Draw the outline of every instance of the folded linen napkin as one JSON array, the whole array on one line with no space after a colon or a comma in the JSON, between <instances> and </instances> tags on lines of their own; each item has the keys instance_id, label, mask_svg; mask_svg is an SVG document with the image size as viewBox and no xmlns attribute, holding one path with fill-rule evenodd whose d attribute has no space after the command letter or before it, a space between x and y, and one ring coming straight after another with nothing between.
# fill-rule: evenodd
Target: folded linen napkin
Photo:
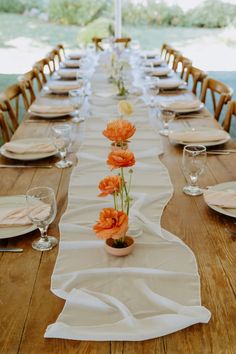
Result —
<instances>
[{"instance_id":1,"label":"folded linen napkin","mask_svg":"<svg viewBox=\"0 0 236 354\"><path fill-rule=\"evenodd\" d=\"M209 189L204 192L204 198L207 204L218 206L224 208L228 208L232 209L236 208L236 191L230 190L220 191Z\"/></svg>"},{"instance_id":2,"label":"folded linen napkin","mask_svg":"<svg viewBox=\"0 0 236 354\"><path fill-rule=\"evenodd\" d=\"M159 51L155 50L145 50L147 51L142 51L140 55L141 57L148 58L152 59L153 58L159 57Z\"/></svg>"},{"instance_id":3,"label":"folded linen napkin","mask_svg":"<svg viewBox=\"0 0 236 354\"><path fill-rule=\"evenodd\" d=\"M69 60L65 60L63 63L66 67L71 68L79 68L80 66L80 60L72 59L67 59Z\"/></svg>"},{"instance_id":4,"label":"folded linen napkin","mask_svg":"<svg viewBox=\"0 0 236 354\"><path fill-rule=\"evenodd\" d=\"M148 59L145 61L145 65L148 66L152 66L156 67L154 66L159 66L164 63L165 63L163 59L159 58L155 58L153 59Z\"/></svg>"},{"instance_id":5,"label":"folded linen napkin","mask_svg":"<svg viewBox=\"0 0 236 354\"><path fill-rule=\"evenodd\" d=\"M205 130L194 130L176 131L172 131L169 135L170 140L181 141L188 143L192 143L207 142L222 140L228 137L228 133L223 130L219 129L207 129Z\"/></svg>"},{"instance_id":6,"label":"folded linen napkin","mask_svg":"<svg viewBox=\"0 0 236 354\"><path fill-rule=\"evenodd\" d=\"M160 67L156 68L151 69L153 70L148 69L151 70L148 72L152 75L150 76L165 76L171 72L171 69L168 67Z\"/></svg>"},{"instance_id":7,"label":"folded linen napkin","mask_svg":"<svg viewBox=\"0 0 236 354\"><path fill-rule=\"evenodd\" d=\"M158 83L158 87L161 89L170 89L179 87L182 82L180 79L172 78L169 78L165 79L161 79Z\"/></svg>"},{"instance_id":8,"label":"folded linen napkin","mask_svg":"<svg viewBox=\"0 0 236 354\"><path fill-rule=\"evenodd\" d=\"M47 85L50 90L53 91L67 92L71 90L78 89L81 87L81 84L76 82L70 81L66 82L66 81L55 81L51 82Z\"/></svg>"},{"instance_id":9,"label":"folded linen napkin","mask_svg":"<svg viewBox=\"0 0 236 354\"><path fill-rule=\"evenodd\" d=\"M68 54L68 57L71 59L79 59L85 56L85 52L81 50L81 51L72 52Z\"/></svg>"},{"instance_id":10,"label":"folded linen napkin","mask_svg":"<svg viewBox=\"0 0 236 354\"><path fill-rule=\"evenodd\" d=\"M65 68L67 69L60 69L56 72L60 77L65 78L76 78L77 72L77 70L75 69L71 69Z\"/></svg>"},{"instance_id":11,"label":"folded linen napkin","mask_svg":"<svg viewBox=\"0 0 236 354\"><path fill-rule=\"evenodd\" d=\"M37 214L37 218L42 219L49 214L50 210L50 206L49 206L44 203L42 203L42 204L34 206L31 208L23 207L10 209L0 210L0 227L20 226L28 225L32 224L32 223L28 216L29 213L34 215L35 217Z\"/></svg>"},{"instance_id":12,"label":"folded linen napkin","mask_svg":"<svg viewBox=\"0 0 236 354\"><path fill-rule=\"evenodd\" d=\"M43 114L48 114L46 113L53 114L69 113L72 112L74 110L72 105L41 105L34 103L30 106L30 110L32 113Z\"/></svg>"},{"instance_id":13,"label":"folded linen napkin","mask_svg":"<svg viewBox=\"0 0 236 354\"><path fill-rule=\"evenodd\" d=\"M43 152L47 153L54 152L55 148L52 143L48 142L36 143L38 142L31 143L27 142L27 138L25 142L22 140L18 142L17 140L15 141L9 142L5 144L4 145L5 150L16 154L33 153L43 153Z\"/></svg>"},{"instance_id":14,"label":"folded linen napkin","mask_svg":"<svg viewBox=\"0 0 236 354\"><path fill-rule=\"evenodd\" d=\"M166 103L161 103L161 107L169 109L177 110L182 109L196 109L200 108L201 103L200 101L195 99L195 100L188 101L184 100L175 101Z\"/></svg>"}]
</instances>

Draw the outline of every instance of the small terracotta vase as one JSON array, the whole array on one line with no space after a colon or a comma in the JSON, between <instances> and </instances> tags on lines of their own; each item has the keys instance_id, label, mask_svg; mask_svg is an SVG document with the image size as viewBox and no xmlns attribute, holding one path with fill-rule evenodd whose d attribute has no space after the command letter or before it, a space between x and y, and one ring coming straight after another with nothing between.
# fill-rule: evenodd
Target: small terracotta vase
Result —
<instances>
[{"instance_id":1,"label":"small terracotta vase","mask_svg":"<svg viewBox=\"0 0 236 354\"><path fill-rule=\"evenodd\" d=\"M121 150L127 150L128 148L128 143L126 142L123 143L122 146L118 143L114 142L111 144L111 149L112 151Z\"/></svg>"},{"instance_id":2,"label":"small terracotta vase","mask_svg":"<svg viewBox=\"0 0 236 354\"><path fill-rule=\"evenodd\" d=\"M125 256L129 254L133 251L134 245L134 240L133 238L129 236L125 236L125 241L127 244L127 246L123 248L117 248L113 246L114 240L111 238L107 239L105 242L105 249L109 254L120 257L123 256Z\"/></svg>"}]
</instances>

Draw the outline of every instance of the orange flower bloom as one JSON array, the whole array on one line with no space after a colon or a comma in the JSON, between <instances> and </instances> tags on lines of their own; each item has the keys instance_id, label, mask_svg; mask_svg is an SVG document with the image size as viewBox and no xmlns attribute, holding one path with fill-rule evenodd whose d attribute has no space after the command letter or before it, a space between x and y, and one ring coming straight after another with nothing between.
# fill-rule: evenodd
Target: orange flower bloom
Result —
<instances>
[{"instance_id":1,"label":"orange flower bloom","mask_svg":"<svg viewBox=\"0 0 236 354\"><path fill-rule=\"evenodd\" d=\"M112 194L115 192L119 192L122 184L122 178L123 177L114 175L115 176L109 176L100 181L99 186L98 186L101 192L98 196L101 197L108 196L106 195Z\"/></svg>"},{"instance_id":2,"label":"orange flower bloom","mask_svg":"<svg viewBox=\"0 0 236 354\"><path fill-rule=\"evenodd\" d=\"M127 214L122 211L118 211L113 208L104 208L100 213L99 217L99 221L93 226L93 230L94 230L98 238L105 239L111 238L115 239L119 239L125 236L126 233L128 229L128 218Z\"/></svg>"},{"instance_id":3,"label":"orange flower bloom","mask_svg":"<svg viewBox=\"0 0 236 354\"><path fill-rule=\"evenodd\" d=\"M112 169L114 169L122 167L129 167L134 165L136 161L135 160L134 154L131 151L127 150L117 150L109 153L107 163Z\"/></svg>"},{"instance_id":4,"label":"orange flower bloom","mask_svg":"<svg viewBox=\"0 0 236 354\"><path fill-rule=\"evenodd\" d=\"M126 120L118 119L108 123L106 128L103 132L103 135L109 139L109 140L117 142L123 142L127 141L130 137L132 137L136 130L135 126Z\"/></svg>"}]
</instances>

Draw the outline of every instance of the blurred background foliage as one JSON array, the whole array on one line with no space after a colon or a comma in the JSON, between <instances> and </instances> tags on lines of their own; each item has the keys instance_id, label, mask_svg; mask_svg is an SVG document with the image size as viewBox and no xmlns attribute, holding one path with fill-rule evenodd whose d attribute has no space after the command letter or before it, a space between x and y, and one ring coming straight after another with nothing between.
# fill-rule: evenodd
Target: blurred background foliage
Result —
<instances>
[{"instance_id":1,"label":"blurred background foliage","mask_svg":"<svg viewBox=\"0 0 236 354\"><path fill-rule=\"evenodd\" d=\"M172 6L168 5L164 0L148 0L147 2L137 3L131 0L125 0L123 3L123 22L127 25L139 25L144 24L152 26L171 26L194 27L219 28L230 26L236 26L236 4L222 2L221 0L207 0L194 8L184 12L181 7L176 5ZM100 17L107 17L111 18L113 13L113 0L0 0L0 12L23 13L32 9L37 9L47 14L49 21L60 24L72 24L80 26L84 26L96 20Z\"/></svg>"}]
</instances>

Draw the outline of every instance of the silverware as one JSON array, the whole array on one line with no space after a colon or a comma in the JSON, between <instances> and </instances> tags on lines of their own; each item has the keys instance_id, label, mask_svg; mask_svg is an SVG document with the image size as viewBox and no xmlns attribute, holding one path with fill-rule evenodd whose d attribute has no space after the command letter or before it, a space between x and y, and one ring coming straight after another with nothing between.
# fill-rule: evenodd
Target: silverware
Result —
<instances>
[{"instance_id":1,"label":"silverware","mask_svg":"<svg viewBox=\"0 0 236 354\"><path fill-rule=\"evenodd\" d=\"M42 120L44 119L36 120L37 119L33 120L28 119L28 120L23 121L26 123L40 123L38 124L42 123L45 124L55 122L65 122L70 120L68 119L52 119Z\"/></svg>"},{"instance_id":2,"label":"silverware","mask_svg":"<svg viewBox=\"0 0 236 354\"><path fill-rule=\"evenodd\" d=\"M218 149L216 150L209 150L212 152L223 152L232 153L236 153L236 149L221 149L223 150Z\"/></svg>"},{"instance_id":3,"label":"silverware","mask_svg":"<svg viewBox=\"0 0 236 354\"><path fill-rule=\"evenodd\" d=\"M54 166L50 165L10 165L0 164L0 168L51 168Z\"/></svg>"},{"instance_id":4,"label":"silverware","mask_svg":"<svg viewBox=\"0 0 236 354\"><path fill-rule=\"evenodd\" d=\"M0 248L0 252L13 252L18 253L23 252L23 249L21 248Z\"/></svg>"},{"instance_id":5,"label":"silverware","mask_svg":"<svg viewBox=\"0 0 236 354\"><path fill-rule=\"evenodd\" d=\"M207 154L210 155L228 155L231 153L227 151L224 152L222 151L217 152L219 151L207 151Z\"/></svg>"}]
</instances>

